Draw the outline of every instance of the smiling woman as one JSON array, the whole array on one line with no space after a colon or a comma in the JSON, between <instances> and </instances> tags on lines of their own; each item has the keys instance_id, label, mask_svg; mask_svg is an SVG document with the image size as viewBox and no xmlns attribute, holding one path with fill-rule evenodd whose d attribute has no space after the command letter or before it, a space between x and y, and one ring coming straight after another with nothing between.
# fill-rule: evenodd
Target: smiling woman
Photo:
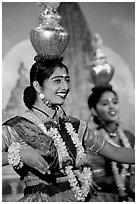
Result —
<instances>
[{"instance_id":1,"label":"smiling woman","mask_svg":"<svg viewBox=\"0 0 137 204\"><path fill-rule=\"evenodd\" d=\"M105 86L99 86L93 88L93 92L90 96L88 100L88 104L94 121L96 125L96 129L100 131L100 132L104 137L107 141L116 146L127 147L134 147L134 136L128 131L122 129L119 120L119 99L117 93L113 89L111 85L107 85ZM95 179L98 184L101 188L101 192L103 192L105 196L105 200L109 202L128 201L134 201L135 180L134 176L131 172L133 167L129 165L119 164L115 162L112 162L99 156L93 156L94 163L93 168L95 175Z\"/></svg>"},{"instance_id":2,"label":"smiling woman","mask_svg":"<svg viewBox=\"0 0 137 204\"><path fill-rule=\"evenodd\" d=\"M30 73L30 86L25 89L24 95L24 99L25 105L29 108L31 108L34 102L36 107L38 103L41 108L42 109L47 107L45 105L43 108L43 101L46 105L54 107L54 104L62 105L69 91L69 81L68 70L66 66L62 63L61 64L62 59L59 60L61 61L47 60L39 60L33 65L31 70ZM33 96L32 100L30 97L30 91L33 91L32 96L33 94ZM36 101L36 95L38 94L39 96Z\"/></svg>"}]
</instances>

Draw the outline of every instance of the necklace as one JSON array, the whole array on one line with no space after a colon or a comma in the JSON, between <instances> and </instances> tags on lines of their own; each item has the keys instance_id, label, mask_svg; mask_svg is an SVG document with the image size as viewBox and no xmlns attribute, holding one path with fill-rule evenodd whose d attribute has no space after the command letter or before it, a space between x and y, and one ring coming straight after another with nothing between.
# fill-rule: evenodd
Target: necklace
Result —
<instances>
[{"instance_id":1,"label":"necklace","mask_svg":"<svg viewBox=\"0 0 137 204\"><path fill-rule=\"evenodd\" d=\"M107 133L108 133L110 137L116 137L117 135L118 124L117 124L115 129L112 131L105 127L106 126L103 127Z\"/></svg>"},{"instance_id":2,"label":"necklace","mask_svg":"<svg viewBox=\"0 0 137 204\"><path fill-rule=\"evenodd\" d=\"M130 173L128 173L129 164L122 164L121 163L122 167L121 173L119 173L119 170L116 162L111 162L112 166L112 169L113 173L116 183L117 186L120 194L123 198L126 194L125 192L126 188L124 183L125 183L126 176ZM119 135L120 139L121 140L124 147L131 148L131 146L126 136L125 136L124 132L120 127L119 125L117 129L117 134ZM102 129L104 137L106 140L115 146L120 147L120 145L116 144L109 136L106 130L104 129Z\"/></svg>"},{"instance_id":3,"label":"necklace","mask_svg":"<svg viewBox=\"0 0 137 204\"><path fill-rule=\"evenodd\" d=\"M31 113L31 119L43 132L44 133L52 138L53 138L58 154L59 162L60 169L64 169L64 171L67 175L70 186L75 196L78 201L85 201L86 197L87 197L90 190L93 186L92 184L93 182L93 177L92 172L90 167L86 166L86 155L83 147L75 130L73 126L70 122L65 122L65 127L67 131L67 132L71 137L72 141L74 144L76 148L77 152L76 163L77 167L79 167L79 175L81 176L76 176L74 171L73 170L72 160L68 152L66 145L61 136L55 123L51 123L53 121L50 121L50 126L51 127L47 129L47 127L43 124L39 118L35 119ZM35 114L33 111L31 112Z\"/></svg>"}]
</instances>

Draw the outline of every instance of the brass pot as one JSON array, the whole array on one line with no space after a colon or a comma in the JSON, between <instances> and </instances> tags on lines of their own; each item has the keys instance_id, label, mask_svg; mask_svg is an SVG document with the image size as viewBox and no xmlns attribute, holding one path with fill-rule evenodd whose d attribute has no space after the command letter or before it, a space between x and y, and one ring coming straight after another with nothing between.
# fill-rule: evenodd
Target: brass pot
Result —
<instances>
[{"instance_id":1,"label":"brass pot","mask_svg":"<svg viewBox=\"0 0 137 204\"><path fill-rule=\"evenodd\" d=\"M100 65L102 64L97 65L91 69L90 70L92 81L95 86L100 86L107 85L111 80L114 74L114 70L113 66L107 63L103 63L105 64Z\"/></svg>"},{"instance_id":2,"label":"brass pot","mask_svg":"<svg viewBox=\"0 0 137 204\"><path fill-rule=\"evenodd\" d=\"M52 59L60 57L67 46L69 42L70 36L68 32L65 28L61 26L61 16L59 15L58 14L56 10L52 8L45 8L45 9L39 18L39 25L35 28L30 31L30 40L35 50L38 55L42 56L47 59Z\"/></svg>"},{"instance_id":3,"label":"brass pot","mask_svg":"<svg viewBox=\"0 0 137 204\"><path fill-rule=\"evenodd\" d=\"M93 49L93 53L91 59L91 64L89 65L90 73L90 79L92 83L96 86L103 86L108 84L111 80L114 74L114 67L110 64L107 62L106 55L102 52L101 47L103 43L103 41L98 33L95 33L93 36L93 38L91 44Z\"/></svg>"}]
</instances>

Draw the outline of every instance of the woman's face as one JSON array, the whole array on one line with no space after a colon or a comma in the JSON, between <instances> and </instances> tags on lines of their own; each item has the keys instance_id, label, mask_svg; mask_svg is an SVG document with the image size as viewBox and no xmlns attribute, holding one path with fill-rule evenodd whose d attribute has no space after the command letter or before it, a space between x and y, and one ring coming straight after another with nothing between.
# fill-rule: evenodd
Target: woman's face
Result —
<instances>
[{"instance_id":1,"label":"woman's face","mask_svg":"<svg viewBox=\"0 0 137 204\"><path fill-rule=\"evenodd\" d=\"M119 104L117 96L116 97L114 93L110 91L107 91L103 93L99 101L96 106L96 112L100 120L102 121L102 120L106 122L106 121L109 122L114 122L118 121L119 117Z\"/></svg>"},{"instance_id":2,"label":"woman's face","mask_svg":"<svg viewBox=\"0 0 137 204\"><path fill-rule=\"evenodd\" d=\"M47 100L48 100L53 104L62 105L65 101L65 99L68 93L69 93L70 87L70 77L67 73L65 68L60 69L62 68L57 67L53 74L51 75L49 79L44 82L44 84L42 88L42 92L45 96Z\"/></svg>"}]
</instances>

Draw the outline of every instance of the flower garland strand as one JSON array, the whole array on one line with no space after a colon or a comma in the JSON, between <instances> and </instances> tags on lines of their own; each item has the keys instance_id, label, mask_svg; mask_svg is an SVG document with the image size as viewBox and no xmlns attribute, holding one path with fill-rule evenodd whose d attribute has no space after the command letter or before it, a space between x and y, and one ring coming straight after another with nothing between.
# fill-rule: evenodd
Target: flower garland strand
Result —
<instances>
[{"instance_id":1,"label":"flower garland strand","mask_svg":"<svg viewBox=\"0 0 137 204\"><path fill-rule=\"evenodd\" d=\"M87 196L92 186L93 176L91 169L88 167L84 166L86 160L86 155L78 137L78 135L73 127L71 123L65 122L65 126L67 131L71 137L72 140L76 148L77 152L77 156L76 161L77 159L77 164L80 168L83 164L83 171L81 172L79 171L80 176L81 174L82 180L78 175L77 178L73 170L73 167L70 161L71 161L71 159L67 150L65 143L62 138L56 126L52 127L51 128L50 126L49 131L42 122L37 120L34 117L33 120L38 127L47 135L53 138L58 154L60 168L62 168L64 163L66 164L64 169L66 174L67 174L68 179L71 188L74 193L75 196L78 201L85 201L85 199ZM80 181L81 186L79 185L78 180Z\"/></svg>"},{"instance_id":2,"label":"flower garland strand","mask_svg":"<svg viewBox=\"0 0 137 204\"><path fill-rule=\"evenodd\" d=\"M127 189L126 188L124 184L125 178L127 175L127 171L129 167L129 164L121 164L123 168L122 169L121 173L119 173L119 168L118 170L117 163L115 162L111 162L112 164L112 169L114 176L118 189L120 193L120 195L124 196L125 193L123 192ZM123 131L119 126L118 128L118 134L121 140L123 145L127 148L131 148L131 145L128 140ZM120 146L113 141L109 136L107 132L103 129L104 137L106 140L115 146L120 147Z\"/></svg>"},{"instance_id":3,"label":"flower garland strand","mask_svg":"<svg viewBox=\"0 0 137 204\"><path fill-rule=\"evenodd\" d=\"M85 162L86 160L86 155L84 151L84 149L80 142L78 135L75 130L71 123L65 123L65 126L68 133L71 137L72 140L76 147L77 151L76 164L77 166L84 165ZM81 181L85 184L83 184L81 188L84 195L82 196L87 197L89 190L90 192L90 187L93 180L92 179L93 177L92 172L90 168L91 167L86 167L84 166L83 171L81 174L82 174L82 178L85 178L83 182L83 180Z\"/></svg>"},{"instance_id":4,"label":"flower garland strand","mask_svg":"<svg viewBox=\"0 0 137 204\"><path fill-rule=\"evenodd\" d=\"M82 173L80 174L83 174L84 181L84 185L83 183L81 188L78 183L78 182L74 173L72 169L73 169L73 166L71 165L67 165L69 166L65 166L65 171L68 177L69 182L73 192L74 192L76 198L80 201L84 201L88 194L89 193L92 181L92 173L90 169L91 168L84 167L84 169ZM60 134L57 129L57 128L54 127L53 129L52 126L48 132L47 129L44 125L45 124L39 124L38 122L38 126L42 129L44 133L50 136L54 139L54 143L57 149L59 158L60 166L61 168L64 161L65 162L70 159L65 143L62 139ZM65 123L67 131L70 132L72 137L71 137L77 149L77 154L79 151L80 159L82 159L82 163L83 165L83 161L82 156L85 160L85 155L84 150L82 146L79 141L78 136L74 130L72 128L70 129L68 128L72 126L71 125L70 123Z\"/></svg>"},{"instance_id":5,"label":"flower garland strand","mask_svg":"<svg viewBox=\"0 0 137 204\"><path fill-rule=\"evenodd\" d=\"M71 137L71 138L77 149L77 152L76 165L79 166L79 164L84 164L84 163L86 160L86 155L83 147L80 142L78 135L75 130L71 123L65 123L65 126L68 133Z\"/></svg>"}]
</instances>

